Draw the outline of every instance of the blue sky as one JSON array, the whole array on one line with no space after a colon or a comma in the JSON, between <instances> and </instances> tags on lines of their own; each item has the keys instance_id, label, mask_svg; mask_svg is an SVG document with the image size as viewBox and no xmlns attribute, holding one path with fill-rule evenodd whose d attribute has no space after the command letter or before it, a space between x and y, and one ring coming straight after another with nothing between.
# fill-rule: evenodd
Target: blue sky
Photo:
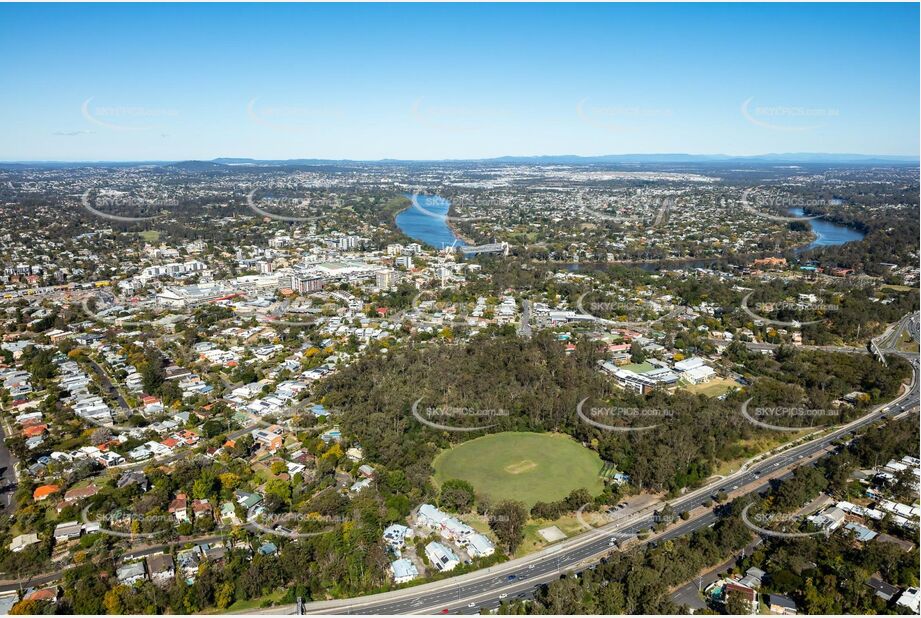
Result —
<instances>
[{"instance_id":1,"label":"blue sky","mask_svg":"<svg viewBox=\"0 0 921 618\"><path fill-rule=\"evenodd\" d=\"M919 8L917 4L688 5L237 5L3 5L0 11L0 160L167 160L221 157L287 158L426 159L555 154L820 152L917 155L919 151Z\"/></svg>"}]
</instances>

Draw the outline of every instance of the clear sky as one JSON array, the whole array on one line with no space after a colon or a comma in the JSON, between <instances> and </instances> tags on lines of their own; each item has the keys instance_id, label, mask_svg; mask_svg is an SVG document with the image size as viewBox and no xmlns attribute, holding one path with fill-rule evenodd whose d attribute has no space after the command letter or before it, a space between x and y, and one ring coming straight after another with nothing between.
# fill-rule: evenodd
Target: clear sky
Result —
<instances>
[{"instance_id":1,"label":"clear sky","mask_svg":"<svg viewBox=\"0 0 921 618\"><path fill-rule=\"evenodd\" d=\"M168 160L225 157L281 158L424 159L560 154L821 152L916 155L919 151L919 8L917 4L672 5L227 5L2 5L0 18L0 160Z\"/></svg>"}]
</instances>

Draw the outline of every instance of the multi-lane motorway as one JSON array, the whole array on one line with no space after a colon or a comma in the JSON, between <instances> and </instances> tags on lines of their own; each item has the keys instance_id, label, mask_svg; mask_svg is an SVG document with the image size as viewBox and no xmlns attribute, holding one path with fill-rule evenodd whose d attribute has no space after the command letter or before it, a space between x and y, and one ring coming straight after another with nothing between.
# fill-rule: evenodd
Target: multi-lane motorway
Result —
<instances>
[{"instance_id":1,"label":"multi-lane motorway","mask_svg":"<svg viewBox=\"0 0 921 618\"><path fill-rule=\"evenodd\" d=\"M413 587L359 598L308 603L303 606L306 613L338 614L343 613L381 614L422 613L478 613L481 608L492 609L502 601L531 596L537 587L560 577L563 573L581 571L616 549L616 543L648 531L654 524L655 511L665 503L655 503L637 512L528 556L475 572ZM785 477L793 469L829 452L833 442L884 417L893 418L917 411L919 398L918 355L897 351L892 344L898 345L904 329L917 339L918 318L916 314L899 322L883 343L886 353L901 356L910 361L914 369L910 388L894 401L875 409L864 417L809 441L743 467L740 471L669 502L676 513L697 510L691 520L679 523L655 539L660 540L679 537L715 522L718 516L702 507L715 493L724 492L732 496L761 491L767 487L770 479ZM296 606L288 605L265 609L259 613L295 614ZM163 550L166 546L134 548L128 555L141 556ZM37 577L28 582L34 585L58 579L60 572ZM24 582L9 582L0 589L13 589Z\"/></svg>"},{"instance_id":2,"label":"multi-lane motorway","mask_svg":"<svg viewBox=\"0 0 921 618\"><path fill-rule=\"evenodd\" d=\"M304 605L304 613L325 613L393 614L412 613L476 613L482 608L493 608L503 600L530 596L537 587L560 577L562 573L581 570L596 562L615 549L614 542L649 530L654 523L654 510L663 506L660 502L628 517L575 537L532 555L469 574L396 591L351 599L308 603ZM895 417L919 408L918 355L901 354L911 362L914 369L910 388L894 401L875 409L864 417L809 441L752 464L731 475L669 502L677 513L702 507L714 494L722 491L732 496L760 491L767 487L770 479L786 477L795 468L830 452L834 442L885 417ZM713 523L718 518L711 510L674 527L656 540L678 537ZM266 613L295 614L293 605L262 610Z\"/></svg>"}]
</instances>

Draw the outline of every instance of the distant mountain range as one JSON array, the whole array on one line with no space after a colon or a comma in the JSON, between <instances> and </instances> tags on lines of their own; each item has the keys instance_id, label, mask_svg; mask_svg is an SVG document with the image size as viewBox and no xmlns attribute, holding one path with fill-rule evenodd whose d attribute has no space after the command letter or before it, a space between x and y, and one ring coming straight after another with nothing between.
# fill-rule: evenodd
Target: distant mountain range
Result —
<instances>
[{"instance_id":1,"label":"distant mountain range","mask_svg":"<svg viewBox=\"0 0 921 618\"><path fill-rule=\"evenodd\" d=\"M261 160L242 158L217 158L211 162L231 165L262 164L317 165L354 162L375 163L422 163L445 162L474 163L480 162L491 163L556 164L627 163L684 163L735 162L810 163L919 163L919 157L895 155L836 154L830 153L776 153L746 156L738 156L714 154L661 153L663 154L630 154L589 156L567 155L525 156L507 156L491 158L475 159L413 160L385 159L374 161L311 159L275 160Z\"/></svg>"},{"instance_id":2,"label":"distant mountain range","mask_svg":"<svg viewBox=\"0 0 921 618\"><path fill-rule=\"evenodd\" d=\"M45 161L0 163L3 168L104 166L108 167L151 166L201 171L215 171L235 166L314 166L356 164L419 164L442 163L473 164L477 163L550 165L617 164L633 165L646 164L744 164L748 163L793 164L856 164L867 165L890 164L919 164L919 156L822 153L775 153L745 156L713 154L662 153L658 154L630 154L589 156L567 155L527 156L508 156L478 159L411 160L407 159L356 160L344 159L284 159L270 160L223 157L207 161L157 161L111 162L104 161L68 162Z\"/></svg>"}]
</instances>

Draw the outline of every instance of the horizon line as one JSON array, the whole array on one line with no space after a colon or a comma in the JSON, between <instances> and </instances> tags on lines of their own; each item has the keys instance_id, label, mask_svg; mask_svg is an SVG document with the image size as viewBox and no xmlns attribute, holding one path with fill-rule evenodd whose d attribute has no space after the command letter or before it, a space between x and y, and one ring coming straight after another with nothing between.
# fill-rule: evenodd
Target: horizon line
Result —
<instances>
[{"instance_id":1,"label":"horizon line","mask_svg":"<svg viewBox=\"0 0 921 618\"><path fill-rule=\"evenodd\" d=\"M720 160L771 158L777 162L795 158L810 157L814 158L814 162L822 162L822 156L830 160L851 158L856 159L889 159L900 162L917 162L921 165L921 154L834 153L826 152L797 152L732 155L714 153L650 152L652 153L626 153L594 155L562 154L518 155L501 155L484 157L406 158L385 157L373 159L351 158L330 158L310 156L287 158L260 158L248 156L220 156L209 158L141 159L14 159L0 160L0 164L84 164L97 163L120 164L168 164L198 162L223 164L220 161L283 162L310 161L341 163L377 163L396 162L419 163L472 162L533 159L595 159L680 157L686 159L701 158L712 158L714 163Z\"/></svg>"}]
</instances>

